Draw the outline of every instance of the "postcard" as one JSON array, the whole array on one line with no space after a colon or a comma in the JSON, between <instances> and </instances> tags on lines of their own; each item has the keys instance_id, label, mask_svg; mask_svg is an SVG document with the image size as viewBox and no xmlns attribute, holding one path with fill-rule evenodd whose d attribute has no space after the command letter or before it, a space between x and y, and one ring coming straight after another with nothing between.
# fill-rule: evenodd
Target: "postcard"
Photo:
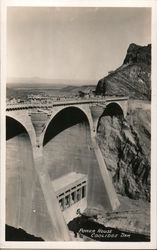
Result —
<instances>
[{"instance_id":1,"label":"postcard","mask_svg":"<svg viewBox=\"0 0 157 250\"><path fill-rule=\"evenodd\" d=\"M157 49L155 24L157 5L156 1L105 1L99 2L91 1L15 1L2 1L1 10L1 149L1 249L8 249L156 249L156 168L157 158L155 153L156 135L155 127L156 115L155 104L157 100L155 81L156 73L156 62L155 53Z\"/></svg>"}]
</instances>

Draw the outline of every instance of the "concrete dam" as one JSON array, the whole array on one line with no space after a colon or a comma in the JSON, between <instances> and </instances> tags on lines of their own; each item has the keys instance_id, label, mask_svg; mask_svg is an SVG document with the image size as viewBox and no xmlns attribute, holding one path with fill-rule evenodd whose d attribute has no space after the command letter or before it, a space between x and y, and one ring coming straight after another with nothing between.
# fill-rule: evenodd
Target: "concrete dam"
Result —
<instances>
[{"instance_id":1,"label":"concrete dam","mask_svg":"<svg viewBox=\"0 0 157 250\"><path fill-rule=\"evenodd\" d=\"M109 173L96 140L97 129L101 116L110 115L121 115L125 116L127 112L127 106L128 98L115 98L87 100L60 102L54 103L53 106L33 106L25 104L13 105L7 106L6 115L6 198L6 224L17 228L21 228L28 233L41 238L47 241L58 240L66 241L70 239L67 223L70 219L69 214L76 215L77 208L91 208L103 211L108 210L115 210L120 205ZM67 194L56 193L55 187L60 181L62 185L62 190ZM67 205L69 210L65 210ZM81 199L78 195L81 195Z\"/></svg>"}]
</instances>

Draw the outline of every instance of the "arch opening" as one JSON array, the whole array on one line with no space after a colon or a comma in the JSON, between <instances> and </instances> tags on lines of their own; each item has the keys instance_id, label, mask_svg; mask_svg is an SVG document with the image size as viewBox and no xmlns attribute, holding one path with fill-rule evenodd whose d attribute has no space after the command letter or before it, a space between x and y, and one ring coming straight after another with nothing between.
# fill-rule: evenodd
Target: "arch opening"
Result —
<instances>
[{"instance_id":1,"label":"arch opening","mask_svg":"<svg viewBox=\"0 0 157 250\"><path fill-rule=\"evenodd\" d=\"M120 105L116 103L111 103L107 105L102 115L103 116L112 116L110 117L117 116L123 116L123 111Z\"/></svg>"},{"instance_id":2,"label":"arch opening","mask_svg":"<svg viewBox=\"0 0 157 250\"><path fill-rule=\"evenodd\" d=\"M124 114L122 109L120 105L116 103L111 103L107 105L104 111L100 117L99 117L97 125L97 133L99 130L99 128L101 120L102 117L109 116L112 118L115 117L124 119L122 118L124 118Z\"/></svg>"},{"instance_id":3,"label":"arch opening","mask_svg":"<svg viewBox=\"0 0 157 250\"><path fill-rule=\"evenodd\" d=\"M43 146L44 146L52 139L60 133L70 127L74 126L74 125L83 123L87 125L89 125L89 122L87 117L85 113L80 109L76 107L69 107L63 109L56 114L55 117L53 117L48 126L44 136L43 142Z\"/></svg>"},{"instance_id":4,"label":"arch opening","mask_svg":"<svg viewBox=\"0 0 157 250\"><path fill-rule=\"evenodd\" d=\"M20 122L15 119L11 117L7 116L6 119L6 140L8 140L21 134L25 134L29 135L28 134L25 128Z\"/></svg>"}]
</instances>

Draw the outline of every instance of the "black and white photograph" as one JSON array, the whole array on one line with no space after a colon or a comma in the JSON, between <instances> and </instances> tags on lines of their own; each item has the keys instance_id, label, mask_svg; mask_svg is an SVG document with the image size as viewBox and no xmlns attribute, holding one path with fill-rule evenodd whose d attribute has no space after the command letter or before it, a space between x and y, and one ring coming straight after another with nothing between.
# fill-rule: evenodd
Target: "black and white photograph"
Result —
<instances>
[{"instance_id":1,"label":"black and white photograph","mask_svg":"<svg viewBox=\"0 0 157 250\"><path fill-rule=\"evenodd\" d=\"M151 230L152 178L151 143L152 67L152 7L125 7L88 6L8 6L6 12L6 55L5 140L5 239L5 243L30 242L77 242L129 243L151 243Z\"/></svg>"}]
</instances>

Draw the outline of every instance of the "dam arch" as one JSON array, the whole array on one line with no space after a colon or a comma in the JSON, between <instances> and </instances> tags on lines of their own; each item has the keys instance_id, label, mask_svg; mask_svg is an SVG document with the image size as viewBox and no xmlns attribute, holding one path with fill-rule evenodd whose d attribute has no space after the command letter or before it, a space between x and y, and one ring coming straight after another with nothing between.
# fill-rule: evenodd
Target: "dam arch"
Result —
<instances>
[{"instance_id":1,"label":"dam arch","mask_svg":"<svg viewBox=\"0 0 157 250\"><path fill-rule=\"evenodd\" d=\"M112 103L107 104L105 109L102 115L118 116L121 115L119 116L124 116L123 109L123 108L119 103L115 102L110 102Z\"/></svg>"},{"instance_id":2,"label":"dam arch","mask_svg":"<svg viewBox=\"0 0 157 250\"><path fill-rule=\"evenodd\" d=\"M111 116L111 117L115 116L119 117L120 115L124 120L124 115L123 108L119 103L115 102L110 102L112 103L107 104L103 112L100 116L97 121L96 129L97 133L99 128L101 118L105 116Z\"/></svg>"},{"instance_id":3,"label":"dam arch","mask_svg":"<svg viewBox=\"0 0 157 250\"><path fill-rule=\"evenodd\" d=\"M35 130L30 117L27 111L26 114L24 111L20 110L18 111L12 111L12 112L10 111L6 113L6 120L8 116L8 118L11 118L17 122L18 123L22 125L20 126L23 126L29 136L31 143L33 149L34 144L35 146L36 144L36 135Z\"/></svg>"},{"instance_id":4,"label":"dam arch","mask_svg":"<svg viewBox=\"0 0 157 250\"><path fill-rule=\"evenodd\" d=\"M67 123L69 119L69 124L70 126L71 118L73 118L72 124L73 123L75 123L74 118L75 120L76 116L75 114L79 115L80 114L82 118L86 121L89 127L89 131L91 132L92 126L92 122L91 117L88 111L84 108L80 106L74 105L70 106L64 107L58 110L54 113L51 116L49 120L46 125L42 135L41 141L43 146L45 145L46 141L45 137L50 125L62 114L64 115L64 111L65 113L65 118L69 118L66 121ZM71 117L66 117L67 115L67 110L69 110L69 116L71 111ZM75 122L79 122L79 118L78 121ZM60 128L60 124L58 124L59 126ZM76 112L76 113L74 112L75 110ZM65 121L63 120L62 120L63 122ZM80 121L81 123L81 120Z\"/></svg>"},{"instance_id":5,"label":"dam arch","mask_svg":"<svg viewBox=\"0 0 157 250\"><path fill-rule=\"evenodd\" d=\"M64 168L65 162L66 161L67 172L68 171L78 170L81 163L81 158L83 157L87 165L87 159L85 159L85 151L87 155L90 153L90 149L89 145L91 144L90 127L88 118L84 112L77 107L71 106L62 109L53 116L48 125L44 135L43 142L43 151L45 158L45 165L48 162L49 173L52 173L51 168L51 162L53 162L52 156L54 155L55 161L60 167ZM55 172L52 174L50 174L52 178L61 177L57 170L57 166L52 166L55 168ZM81 151L82 157L78 156ZM61 171L62 173L66 173L66 171ZM75 163L75 169L73 166ZM83 170L80 172L84 172ZM84 148L84 153L83 151Z\"/></svg>"},{"instance_id":6,"label":"dam arch","mask_svg":"<svg viewBox=\"0 0 157 250\"><path fill-rule=\"evenodd\" d=\"M6 140L8 140L14 136L16 136L18 133L23 132L27 133L29 137L30 140L30 136L26 126L20 121L12 116L7 114L6 117ZM11 129L8 128L11 127Z\"/></svg>"},{"instance_id":7,"label":"dam arch","mask_svg":"<svg viewBox=\"0 0 157 250\"><path fill-rule=\"evenodd\" d=\"M16 228L21 227L29 231L29 227L28 223L31 210L30 194L33 187L33 180L34 166L32 145L30 136L26 126L16 119L7 115L6 118L6 178L7 187L6 192L7 193L6 198L6 224L7 224ZM28 189L26 193L25 189L26 185ZM27 217L26 219L25 213L27 213Z\"/></svg>"}]
</instances>

